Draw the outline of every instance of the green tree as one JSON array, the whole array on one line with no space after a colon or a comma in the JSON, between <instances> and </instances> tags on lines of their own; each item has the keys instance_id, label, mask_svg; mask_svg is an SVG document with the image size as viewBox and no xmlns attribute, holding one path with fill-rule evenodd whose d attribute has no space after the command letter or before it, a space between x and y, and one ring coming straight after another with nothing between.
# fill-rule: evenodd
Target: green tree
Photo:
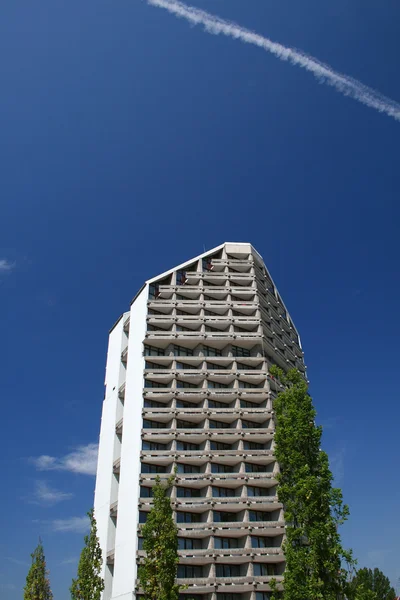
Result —
<instances>
[{"instance_id":1,"label":"green tree","mask_svg":"<svg viewBox=\"0 0 400 600\"><path fill-rule=\"evenodd\" d=\"M349 566L354 564L351 552L343 549L337 527L344 522L349 514L348 507L343 504L341 489L331 487L333 478L331 473L327 454L320 449L322 428L315 425L316 412L313 406L306 382L297 370L293 369L286 374L275 365L270 371L285 386L274 402L276 430L275 435L275 455L280 466L278 497L283 506L286 525L286 538L284 544L286 564L284 575L284 600L334 600L345 595L347 588L347 571L342 568L345 562Z\"/></svg>"},{"instance_id":2,"label":"green tree","mask_svg":"<svg viewBox=\"0 0 400 600\"><path fill-rule=\"evenodd\" d=\"M394 600L396 597L395 589L391 586L390 581L384 574L384 573L377 568L373 569L375 570L365 568L358 570L351 582L350 586L351 590L349 596L357 600Z\"/></svg>"},{"instance_id":3,"label":"green tree","mask_svg":"<svg viewBox=\"0 0 400 600\"><path fill-rule=\"evenodd\" d=\"M39 544L31 555L32 559L32 563L26 579L26 584L24 588L24 600L53 600L53 595L50 587L49 574L46 568L46 564L43 546L41 540L39 540Z\"/></svg>"},{"instance_id":4,"label":"green tree","mask_svg":"<svg viewBox=\"0 0 400 600\"><path fill-rule=\"evenodd\" d=\"M93 509L87 513L90 520L90 533L84 539L85 545L82 550L78 567L77 579L73 579L70 590L71 596L71 600L100 600L101 593L104 589L104 582L100 574L102 565L102 553L97 535L97 527Z\"/></svg>"},{"instance_id":5,"label":"green tree","mask_svg":"<svg viewBox=\"0 0 400 600\"><path fill-rule=\"evenodd\" d=\"M170 501L166 492L171 488L174 476L168 479L166 485L162 484L158 476L153 491L153 506L142 529L143 543L143 548L146 553L143 563L139 568L138 572L140 583L144 593L144 600L177 600L181 587L175 583L177 573L178 555L178 531L173 519L173 514Z\"/></svg>"}]
</instances>

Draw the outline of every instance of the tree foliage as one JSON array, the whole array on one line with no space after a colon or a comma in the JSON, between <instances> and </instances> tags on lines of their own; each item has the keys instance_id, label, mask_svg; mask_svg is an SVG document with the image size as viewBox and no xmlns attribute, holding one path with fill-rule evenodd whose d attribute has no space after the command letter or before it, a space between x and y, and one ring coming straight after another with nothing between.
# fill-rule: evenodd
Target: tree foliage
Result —
<instances>
[{"instance_id":1,"label":"tree foliage","mask_svg":"<svg viewBox=\"0 0 400 600\"><path fill-rule=\"evenodd\" d=\"M93 509L88 512L90 523L90 533L84 539L85 545L82 550L78 567L77 579L73 579L70 590L71 596L71 600L100 600L101 593L104 588L104 582L100 574L102 565L102 553L97 535L97 527Z\"/></svg>"},{"instance_id":2,"label":"tree foliage","mask_svg":"<svg viewBox=\"0 0 400 600\"><path fill-rule=\"evenodd\" d=\"M166 486L162 484L158 476L153 490L153 506L142 529L143 541L143 548L146 553L143 563L139 568L138 572L140 583L144 593L144 600L177 600L181 587L175 583L176 577L178 560L178 531L173 519L173 514L170 501L167 495L167 491L172 486L173 476L168 479Z\"/></svg>"},{"instance_id":3,"label":"tree foliage","mask_svg":"<svg viewBox=\"0 0 400 600\"><path fill-rule=\"evenodd\" d=\"M351 552L343 549L337 527L345 521L349 513L348 507L343 502L341 490L332 486L333 477L329 467L328 455L320 449L322 428L315 425L316 412L313 406L306 382L297 370L293 369L286 374L277 367L271 367L271 374L279 379L286 387L276 398L274 404L276 426L275 439L275 455L280 466L278 497L283 506L286 525L286 537L284 545L286 564L284 575L284 600L334 600L345 595L347 584L347 571L341 567L343 563L354 564Z\"/></svg>"},{"instance_id":4,"label":"tree foliage","mask_svg":"<svg viewBox=\"0 0 400 600\"><path fill-rule=\"evenodd\" d=\"M32 559L32 563L26 579L26 584L24 588L24 600L53 600L53 595L50 587L49 574L46 568L46 564L43 546L41 540L39 540L39 544L31 555Z\"/></svg>"},{"instance_id":5,"label":"tree foliage","mask_svg":"<svg viewBox=\"0 0 400 600\"><path fill-rule=\"evenodd\" d=\"M358 570L351 582L350 589L349 598L356 600L394 600L396 597L395 589L391 586L389 578L385 576L383 572L376 568L373 570L366 568Z\"/></svg>"}]
</instances>

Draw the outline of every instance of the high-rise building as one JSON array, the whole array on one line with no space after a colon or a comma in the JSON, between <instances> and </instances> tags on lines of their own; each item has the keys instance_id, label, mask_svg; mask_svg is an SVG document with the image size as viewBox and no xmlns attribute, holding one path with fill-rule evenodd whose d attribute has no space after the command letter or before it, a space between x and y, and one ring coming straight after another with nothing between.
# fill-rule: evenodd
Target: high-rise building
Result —
<instances>
[{"instance_id":1,"label":"high-rise building","mask_svg":"<svg viewBox=\"0 0 400 600\"><path fill-rule=\"evenodd\" d=\"M121 316L110 331L95 496L95 511L104 559L103 574L105 581L103 600L130 600L140 597L136 568L143 554L140 531L152 504L152 488L156 477L167 478L176 470L175 483L171 491L171 500L179 532L179 553L178 582L188 586L181 598L200 600L266 600L269 595L271 578L281 582L285 564L282 549L284 526L282 507L277 498L277 474L279 467L274 458L274 427L273 404L279 385L269 374L270 364L276 364L286 370L295 367L305 374L303 355L297 331L260 255L249 243L231 243L227 242L146 282L131 303L130 310Z\"/></svg>"}]
</instances>

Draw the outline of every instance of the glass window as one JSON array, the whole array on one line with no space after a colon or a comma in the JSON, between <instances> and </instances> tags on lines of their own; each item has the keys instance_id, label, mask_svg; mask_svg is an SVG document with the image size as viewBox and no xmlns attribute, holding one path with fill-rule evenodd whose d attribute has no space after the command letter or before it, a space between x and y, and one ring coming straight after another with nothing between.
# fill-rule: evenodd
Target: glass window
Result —
<instances>
[{"instance_id":1,"label":"glass window","mask_svg":"<svg viewBox=\"0 0 400 600\"><path fill-rule=\"evenodd\" d=\"M263 444L256 442L244 442L244 449L248 449L259 450L265 449L265 447Z\"/></svg>"},{"instance_id":2,"label":"glass window","mask_svg":"<svg viewBox=\"0 0 400 600\"><path fill-rule=\"evenodd\" d=\"M237 520L237 513L226 512L220 511L214 511L213 516L214 523L215 522L236 522Z\"/></svg>"},{"instance_id":3,"label":"glass window","mask_svg":"<svg viewBox=\"0 0 400 600\"><path fill-rule=\"evenodd\" d=\"M249 511L249 520L253 522L255 521L259 522L266 521L270 521L272 520L270 512L262 511Z\"/></svg>"},{"instance_id":4,"label":"glass window","mask_svg":"<svg viewBox=\"0 0 400 600\"><path fill-rule=\"evenodd\" d=\"M167 406L166 404L153 400L144 399L144 407L147 408L158 408L156 407L162 408L166 408Z\"/></svg>"},{"instance_id":5,"label":"glass window","mask_svg":"<svg viewBox=\"0 0 400 600\"><path fill-rule=\"evenodd\" d=\"M201 566L193 565L178 565L177 574L177 578L184 578L182 579L191 578L201 578L202 576L202 568Z\"/></svg>"},{"instance_id":6,"label":"glass window","mask_svg":"<svg viewBox=\"0 0 400 600\"><path fill-rule=\"evenodd\" d=\"M256 592L256 600L270 600L270 594L267 592Z\"/></svg>"},{"instance_id":7,"label":"glass window","mask_svg":"<svg viewBox=\"0 0 400 600\"><path fill-rule=\"evenodd\" d=\"M258 388L261 387L257 384L247 382L243 381L239 381L239 388L248 388L246 389L253 388ZM263 385L262 383L262 387L264 387Z\"/></svg>"},{"instance_id":8,"label":"glass window","mask_svg":"<svg viewBox=\"0 0 400 600\"><path fill-rule=\"evenodd\" d=\"M146 498L150 498L153 497L153 488L142 486L140 488L140 497Z\"/></svg>"},{"instance_id":9,"label":"glass window","mask_svg":"<svg viewBox=\"0 0 400 600\"><path fill-rule=\"evenodd\" d=\"M165 388L170 387L170 385L162 382L157 382L146 379L145 379L144 383L144 387L147 388Z\"/></svg>"},{"instance_id":10,"label":"glass window","mask_svg":"<svg viewBox=\"0 0 400 600\"><path fill-rule=\"evenodd\" d=\"M232 353L234 357L250 357L250 350L246 348L236 347L238 346L232 346Z\"/></svg>"},{"instance_id":11,"label":"glass window","mask_svg":"<svg viewBox=\"0 0 400 600\"><path fill-rule=\"evenodd\" d=\"M201 497L201 491L202 490L183 487L177 487L177 497L189 497L191 498L196 497Z\"/></svg>"},{"instance_id":12,"label":"glass window","mask_svg":"<svg viewBox=\"0 0 400 600\"><path fill-rule=\"evenodd\" d=\"M242 427L243 429L248 428L260 428L260 424L258 423L247 420L242 419Z\"/></svg>"},{"instance_id":13,"label":"glass window","mask_svg":"<svg viewBox=\"0 0 400 600\"><path fill-rule=\"evenodd\" d=\"M220 464L216 463L212 463L211 466L211 472L214 473L231 473L235 472L235 467L232 465Z\"/></svg>"},{"instance_id":14,"label":"glass window","mask_svg":"<svg viewBox=\"0 0 400 600\"><path fill-rule=\"evenodd\" d=\"M209 400L208 403L208 407L211 408L228 408L229 406L230 405L226 403L213 400Z\"/></svg>"},{"instance_id":15,"label":"glass window","mask_svg":"<svg viewBox=\"0 0 400 600\"><path fill-rule=\"evenodd\" d=\"M212 441L211 444L211 450L232 450L233 446L230 444L225 443L221 442L216 442Z\"/></svg>"},{"instance_id":16,"label":"glass window","mask_svg":"<svg viewBox=\"0 0 400 600\"><path fill-rule=\"evenodd\" d=\"M178 441L177 444L177 449L180 450L188 451L199 450L200 448L201 447L197 444L195 444L187 442L182 442Z\"/></svg>"},{"instance_id":17,"label":"glass window","mask_svg":"<svg viewBox=\"0 0 400 600\"><path fill-rule=\"evenodd\" d=\"M216 567L216 576L219 577L224 577L228 578L233 577L240 577L240 566L238 565L222 564L217 564Z\"/></svg>"},{"instance_id":18,"label":"glass window","mask_svg":"<svg viewBox=\"0 0 400 600\"><path fill-rule=\"evenodd\" d=\"M187 356L193 356L193 350L188 348L183 347L176 345L174 345L173 348L174 355Z\"/></svg>"},{"instance_id":19,"label":"glass window","mask_svg":"<svg viewBox=\"0 0 400 600\"><path fill-rule=\"evenodd\" d=\"M168 424L155 421L152 421L147 419L143 419L143 428L148 429L166 429Z\"/></svg>"},{"instance_id":20,"label":"glass window","mask_svg":"<svg viewBox=\"0 0 400 600\"><path fill-rule=\"evenodd\" d=\"M166 466L162 465L156 465L152 464L142 463L141 468L141 472L144 473L166 473Z\"/></svg>"},{"instance_id":21,"label":"glass window","mask_svg":"<svg viewBox=\"0 0 400 600\"><path fill-rule=\"evenodd\" d=\"M202 540L200 539L184 538L178 538L178 548L182 550L187 549L201 549L202 547Z\"/></svg>"},{"instance_id":22,"label":"glass window","mask_svg":"<svg viewBox=\"0 0 400 600\"><path fill-rule=\"evenodd\" d=\"M153 283L149 285L149 300L156 299L159 294L159 288L157 284Z\"/></svg>"},{"instance_id":23,"label":"glass window","mask_svg":"<svg viewBox=\"0 0 400 600\"><path fill-rule=\"evenodd\" d=\"M227 384L225 384L217 382L212 381L208 381L208 388L220 389L223 388L228 388L231 387Z\"/></svg>"},{"instance_id":24,"label":"glass window","mask_svg":"<svg viewBox=\"0 0 400 600\"><path fill-rule=\"evenodd\" d=\"M203 355L212 357L222 356L222 351L218 349L213 348L208 346L203 346Z\"/></svg>"},{"instance_id":25,"label":"glass window","mask_svg":"<svg viewBox=\"0 0 400 600\"><path fill-rule=\"evenodd\" d=\"M245 472L247 473L251 473L266 472L266 466L264 465L250 463L246 463L245 466Z\"/></svg>"},{"instance_id":26,"label":"glass window","mask_svg":"<svg viewBox=\"0 0 400 600\"><path fill-rule=\"evenodd\" d=\"M202 263L203 271L211 271L213 267L211 262L211 258L210 258L207 257L202 259Z\"/></svg>"},{"instance_id":27,"label":"glass window","mask_svg":"<svg viewBox=\"0 0 400 600\"><path fill-rule=\"evenodd\" d=\"M251 538L251 542L252 548L267 548L272 546L271 542L269 538L268 537L258 536L252 536Z\"/></svg>"},{"instance_id":28,"label":"glass window","mask_svg":"<svg viewBox=\"0 0 400 600\"><path fill-rule=\"evenodd\" d=\"M142 444L142 449L145 450L165 450L167 447L167 445L162 443L154 442L143 441Z\"/></svg>"},{"instance_id":29,"label":"glass window","mask_svg":"<svg viewBox=\"0 0 400 600\"><path fill-rule=\"evenodd\" d=\"M200 473L200 467L196 465L191 465L179 463L177 463L177 472L180 473Z\"/></svg>"},{"instance_id":30,"label":"glass window","mask_svg":"<svg viewBox=\"0 0 400 600\"><path fill-rule=\"evenodd\" d=\"M214 545L216 549L227 549L238 548L238 540L235 538L227 538L215 537L214 540Z\"/></svg>"},{"instance_id":31,"label":"glass window","mask_svg":"<svg viewBox=\"0 0 400 600\"><path fill-rule=\"evenodd\" d=\"M165 356L165 350L161 348L157 348L152 346L146 345L144 347L144 355L147 356Z\"/></svg>"},{"instance_id":32,"label":"glass window","mask_svg":"<svg viewBox=\"0 0 400 600\"><path fill-rule=\"evenodd\" d=\"M209 426L210 428L221 429L225 429L230 428L230 424L225 422L213 420L209 420Z\"/></svg>"},{"instance_id":33,"label":"glass window","mask_svg":"<svg viewBox=\"0 0 400 600\"><path fill-rule=\"evenodd\" d=\"M188 421L182 420L177 420L177 425L176 423L177 428L182 429L197 429L199 428L199 424Z\"/></svg>"},{"instance_id":34,"label":"glass window","mask_svg":"<svg viewBox=\"0 0 400 600\"><path fill-rule=\"evenodd\" d=\"M148 513L143 511L139 511L139 523L143 524L144 523L146 522L147 517Z\"/></svg>"},{"instance_id":35,"label":"glass window","mask_svg":"<svg viewBox=\"0 0 400 600\"><path fill-rule=\"evenodd\" d=\"M191 388L202 389L197 386L199 385L194 384L184 381L179 381L178 379L177 384L177 388Z\"/></svg>"},{"instance_id":36,"label":"glass window","mask_svg":"<svg viewBox=\"0 0 400 600\"><path fill-rule=\"evenodd\" d=\"M176 514L177 516L177 522L180 523L197 523L201 522L201 514L197 513L188 513L179 511L178 510Z\"/></svg>"},{"instance_id":37,"label":"glass window","mask_svg":"<svg viewBox=\"0 0 400 600\"><path fill-rule=\"evenodd\" d=\"M275 574L275 564L255 563L254 566L254 576L270 576Z\"/></svg>"},{"instance_id":38,"label":"glass window","mask_svg":"<svg viewBox=\"0 0 400 600\"><path fill-rule=\"evenodd\" d=\"M213 497L231 497L235 496L235 490L229 488L217 487L213 487L212 489L212 493Z\"/></svg>"},{"instance_id":39,"label":"glass window","mask_svg":"<svg viewBox=\"0 0 400 600\"><path fill-rule=\"evenodd\" d=\"M269 490L266 488L252 486L248 486L247 489L247 493L249 497L264 497L269 496Z\"/></svg>"}]
</instances>

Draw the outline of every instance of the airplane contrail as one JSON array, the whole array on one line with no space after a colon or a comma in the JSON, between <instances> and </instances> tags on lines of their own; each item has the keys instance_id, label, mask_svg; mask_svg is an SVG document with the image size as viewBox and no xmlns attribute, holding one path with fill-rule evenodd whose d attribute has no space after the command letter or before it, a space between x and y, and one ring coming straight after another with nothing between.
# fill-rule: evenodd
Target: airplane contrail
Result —
<instances>
[{"instance_id":1,"label":"airplane contrail","mask_svg":"<svg viewBox=\"0 0 400 600\"><path fill-rule=\"evenodd\" d=\"M259 47L272 54L281 60L289 62L310 72L319 80L333 87L343 94L400 121L400 104L383 95L353 78L335 71L328 65L301 51L283 45L240 26L233 22L226 21L212 14L185 4L177 0L147 0L148 4L157 7L162 8L175 15L182 18L195 25L203 25L206 31L212 34L221 34Z\"/></svg>"}]
</instances>

